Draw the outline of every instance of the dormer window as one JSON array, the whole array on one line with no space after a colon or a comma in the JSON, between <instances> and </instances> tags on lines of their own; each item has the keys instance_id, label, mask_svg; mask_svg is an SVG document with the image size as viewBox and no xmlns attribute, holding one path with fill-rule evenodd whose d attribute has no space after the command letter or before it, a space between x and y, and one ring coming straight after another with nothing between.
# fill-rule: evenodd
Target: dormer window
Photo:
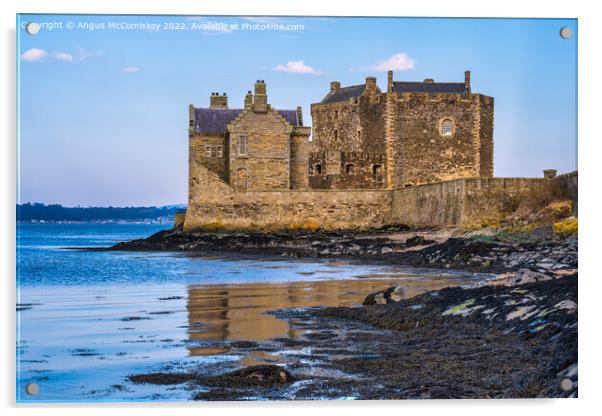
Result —
<instances>
[{"instance_id":1,"label":"dormer window","mask_svg":"<svg viewBox=\"0 0 602 416\"><path fill-rule=\"evenodd\" d=\"M441 136L448 137L450 137L454 135L455 126L453 120L449 119L444 119L441 121L440 128L440 132Z\"/></svg>"}]
</instances>

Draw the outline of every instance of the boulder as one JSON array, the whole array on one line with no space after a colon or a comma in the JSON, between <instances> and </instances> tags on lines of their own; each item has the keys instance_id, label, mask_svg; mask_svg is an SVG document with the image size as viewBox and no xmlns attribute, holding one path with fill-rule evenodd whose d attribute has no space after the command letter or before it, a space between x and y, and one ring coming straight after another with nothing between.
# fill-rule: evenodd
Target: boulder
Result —
<instances>
[{"instance_id":1,"label":"boulder","mask_svg":"<svg viewBox=\"0 0 602 416\"><path fill-rule=\"evenodd\" d=\"M405 294L405 292L403 288L399 286L395 286L376 292L370 294L364 299L363 304L364 305L386 304L391 303L398 302L402 300Z\"/></svg>"}]
</instances>

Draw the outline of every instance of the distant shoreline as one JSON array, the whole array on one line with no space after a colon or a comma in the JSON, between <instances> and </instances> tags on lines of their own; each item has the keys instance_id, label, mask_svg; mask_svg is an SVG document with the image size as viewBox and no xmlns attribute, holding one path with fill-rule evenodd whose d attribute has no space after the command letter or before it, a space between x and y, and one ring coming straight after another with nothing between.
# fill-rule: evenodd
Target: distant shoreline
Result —
<instances>
[{"instance_id":1,"label":"distant shoreline","mask_svg":"<svg viewBox=\"0 0 602 416\"><path fill-rule=\"evenodd\" d=\"M155 219L149 220L145 219L137 220L122 220L118 219L106 220L79 221L65 220L17 220L18 225L24 224L41 225L46 225L50 224L54 225L59 224L67 225L71 224L75 225L80 224L96 224L100 225L105 224L120 224L127 225L129 224L134 225L138 224L143 225L169 225L173 224L173 218L168 218L164 219Z\"/></svg>"}]
</instances>

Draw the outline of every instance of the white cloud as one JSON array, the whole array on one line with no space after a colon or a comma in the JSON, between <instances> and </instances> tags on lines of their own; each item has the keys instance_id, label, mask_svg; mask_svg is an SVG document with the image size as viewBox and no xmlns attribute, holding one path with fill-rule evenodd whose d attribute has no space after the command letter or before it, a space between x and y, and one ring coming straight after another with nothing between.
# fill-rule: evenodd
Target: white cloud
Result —
<instances>
[{"instance_id":1,"label":"white cloud","mask_svg":"<svg viewBox=\"0 0 602 416\"><path fill-rule=\"evenodd\" d=\"M415 65L415 61L406 54L404 53L397 53L386 59L375 64L369 68L378 72L383 72L391 70L406 71L414 69Z\"/></svg>"},{"instance_id":2,"label":"white cloud","mask_svg":"<svg viewBox=\"0 0 602 416\"><path fill-rule=\"evenodd\" d=\"M74 61L73 60L73 55L69 54L71 53L63 52L53 52L52 55L53 58L57 60L68 62Z\"/></svg>"},{"instance_id":3,"label":"white cloud","mask_svg":"<svg viewBox=\"0 0 602 416\"><path fill-rule=\"evenodd\" d=\"M321 71L316 70L311 66L307 65L301 60L297 61L289 61L284 65L280 64L275 67L273 71L294 73L301 74L320 75Z\"/></svg>"},{"instance_id":4,"label":"white cloud","mask_svg":"<svg viewBox=\"0 0 602 416\"><path fill-rule=\"evenodd\" d=\"M48 56L48 52L43 49L33 48L28 50L21 54L21 59L28 62L33 62L41 60Z\"/></svg>"},{"instance_id":5,"label":"white cloud","mask_svg":"<svg viewBox=\"0 0 602 416\"><path fill-rule=\"evenodd\" d=\"M122 69L122 72L127 73L136 73L140 71L140 68L135 66L130 66Z\"/></svg>"},{"instance_id":6,"label":"white cloud","mask_svg":"<svg viewBox=\"0 0 602 416\"><path fill-rule=\"evenodd\" d=\"M83 48L78 48L78 52L79 56L78 61L83 61L89 58L99 57L104 55L104 52L102 51L88 52L82 49Z\"/></svg>"}]
</instances>

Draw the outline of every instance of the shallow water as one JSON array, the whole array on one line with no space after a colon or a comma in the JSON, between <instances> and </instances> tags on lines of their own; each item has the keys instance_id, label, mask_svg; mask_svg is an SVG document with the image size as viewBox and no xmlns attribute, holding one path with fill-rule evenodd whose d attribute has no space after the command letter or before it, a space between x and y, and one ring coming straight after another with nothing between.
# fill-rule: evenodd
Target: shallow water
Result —
<instances>
[{"instance_id":1,"label":"shallow water","mask_svg":"<svg viewBox=\"0 0 602 416\"><path fill-rule=\"evenodd\" d=\"M224 255L220 257L167 253L97 252L65 250L65 247L105 246L120 241L147 236L165 227L156 225L74 224L24 224L18 226L17 255L18 310L17 317L17 401L47 401L190 400L190 392L181 386L134 385L126 380L127 374L194 368L213 374L237 367L262 363L289 364L308 351L248 347L250 341L264 345L271 340L294 339L308 335L306 330L292 327L288 321L267 312L281 309L321 306L351 306L359 304L368 293L396 284L403 285L408 296L451 285L471 283L483 279L484 275L396 266L365 264L343 260L304 260L269 257ZM40 386L39 394L32 396L25 394L25 385L33 382Z\"/></svg>"}]
</instances>

